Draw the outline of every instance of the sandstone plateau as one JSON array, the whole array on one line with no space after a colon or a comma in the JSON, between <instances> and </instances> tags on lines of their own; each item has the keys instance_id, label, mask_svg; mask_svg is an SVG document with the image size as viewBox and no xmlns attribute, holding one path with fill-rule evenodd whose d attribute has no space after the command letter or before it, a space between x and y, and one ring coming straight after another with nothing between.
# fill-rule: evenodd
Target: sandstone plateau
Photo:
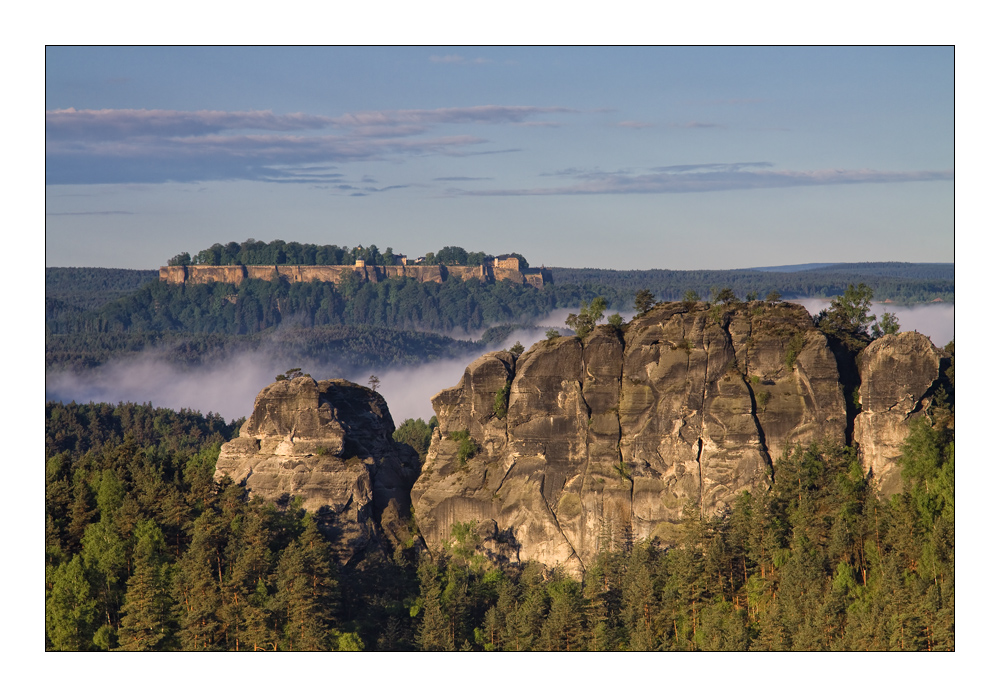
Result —
<instances>
[{"instance_id":1,"label":"sandstone plateau","mask_svg":"<svg viewBox=\"0 0 1000 697\"><path fill-rule=\"evenodd\" d=\"M384 401L376 393L345 381L302 378L274 383L262 391L239 437L223 447L216 473L244 483L252 493L273 499L283 494L302 495L309 510L326 506L335 513L347 557L378 541L407 542L411 499L419 534L433 551L449 538L454 523L477 522L487 555L513 562L536 560L579 576L604 546L617 546L642 537L672 542L687 511L709 516L722 513L741 491L770 484L783 451L816 441L857 442L862 460L884 493L893 494L902 485L896 461L912 420L924 417L951 357L915 331L881 338L852 360L815 326L806 309L796 304L754 302L711 307L704 303L662 303L617 330L604 324L584 339L561 337L539 342L519 356L503 351L482 355L468 366L459 384L438 393L431 401L439 420L422 470L411 449L392 442L393 425Z\"/></svg>"}]
</instances>

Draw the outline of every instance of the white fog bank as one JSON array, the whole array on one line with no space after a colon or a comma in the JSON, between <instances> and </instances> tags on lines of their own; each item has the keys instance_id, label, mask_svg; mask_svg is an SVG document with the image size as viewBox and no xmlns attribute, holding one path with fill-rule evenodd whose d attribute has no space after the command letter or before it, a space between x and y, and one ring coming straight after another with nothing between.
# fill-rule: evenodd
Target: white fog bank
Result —
<instances>
[{"instance_id":1,"label":"white fog bank","mask_svg":"<svg viewBox=\"0 0 1000 697\"><path fill-rule=\"evenodd\" d=\"M46 400L117 403L127 401L174 409L189 408L205 413L214 411L229 420L249 415L258 392L291 366L300 367L316 379L342 378L366 386L373 371L345 370L339 367L336 355L321 364L291 357L277 359L272 353L250 352L195 368L180 367L165 360L161 350L150 350L134 358L124 359L82 373L54 372L46 374ZM440 390L454 386L461 380L465 367L482 353L509 348L519 341L526 349L544 338L544 330L517 330L501 343L462 357L375 371L380 381L379 391L386 400L396 426L409 418L429 419L433 414L430 399ZM954 338L954 304L940 304L906 307L874 303L872 313L895 312L903 331L916 330L928 335L937 346L943 346ZM569 310L561 308L540 321L541 326L563 326ZM810 298L792 300L803 305L814 315L829 305L829 300ZM622 313L629 320L633 313Z\"/></svg>"},{"instance_id":2,"label":"white fog bank","mask_svg":"<svg viewBox=\"0 0 1000 697\"><path fill-rule=\"evenodd\" d=\"M873 302L870 312L878 318L885 312L893 313L897 316L900 326L900 331L917 331L929 337L936 346L943 347L955 338L955 305L951 303L933 303L920 305L906 306ZM830 307L830 299L816 298L794 298L787 301L803 305L814 317L822 310Z\"/></svg>"}]
</instances>

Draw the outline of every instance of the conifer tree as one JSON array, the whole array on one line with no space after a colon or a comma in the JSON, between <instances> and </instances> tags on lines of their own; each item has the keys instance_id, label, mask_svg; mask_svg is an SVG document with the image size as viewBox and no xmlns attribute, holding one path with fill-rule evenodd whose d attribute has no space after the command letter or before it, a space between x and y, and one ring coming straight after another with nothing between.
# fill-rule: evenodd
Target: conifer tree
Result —
<instances>
[{"instance_id":1,"label":"conifer tree","mask_svg":"<svg viewBox=\"0 0 1000 697\"><path fill-rule=\"evenodd\" d=\"M121 628L119 632L119 649L128 651L157 650L165 648L171 633L171 599L168 592L170 567L166 555L166 546L162 532L153 520L144 520L136 526L135 535L134 570L128 581L122 611Z\"/></svg>"},{"instance_id":2,"label":"conifer tree","mask_svg":"<svg viewBox=\"0 0 1000 697\"><path fill-rule=\"evenodd\" d=\"M75 555L72 559L56 568L52 579L53 583L51 591L47 594L45 613L46 635L53 649L72 651L91 650L95 648L92 638L99 624L99 614L98 605L81 555Z\"/></svg>"},{"instance_id":3,"label":"conifer tree","mask_svg":"<svg viewBox=\"0 0 1000 697\"><path fill-rule=\"evenodd\" d=\"M416 639L421 650L428 651L454 650L454 646L449 628L449 622L443 610L441 599L441 589L437 565L428 558L423 560L418 569L418 573L420 580L420 592L419 607L422 615Z\"/></svg>"}]
</instances>

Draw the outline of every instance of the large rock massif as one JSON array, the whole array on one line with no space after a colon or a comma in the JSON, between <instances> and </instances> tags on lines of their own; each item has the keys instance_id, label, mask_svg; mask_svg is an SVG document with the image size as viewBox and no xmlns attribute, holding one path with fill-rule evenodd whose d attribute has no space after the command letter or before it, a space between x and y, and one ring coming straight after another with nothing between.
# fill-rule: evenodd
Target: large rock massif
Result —
<instances>
[{"instance_id":1,"label":"large rock massif","mask_svg":"<svg viewBox=\"0 0 1000 697\"><path fill-rule=\"evenodd\" d=\"M262 391L239 437L222 447L216 476L230 476L254 493L273 500L287 494L304 496L305 508L333 514L343 559L385 542L406 543L413 539L410 502L423 540L434 550L450 537L454 523L477 522L486 553L513 562L533 559L579 576L604 547L650 536L670 543L686 514L718 515L742 490L769 485L786 449L823 440L843 444L856 439L863 462L886 494L900 490L901 481L896 462L913 418L923 418L949 358L924 336L911 332L876 340L854 361L840 357L803 307L787 303L752 302L714 308L702 303L662 303L618 330L602 325L584 339L561 337L539 342L519 356L504 351L487 354L470 363L458 385L440 392L431 400L439 421L422 471L412 449L392 442L393 423L383 399L371 390L340 380L315 381L307 377L274 383Z\"/></svg>"},{"instance_id":2,"label":"large rock massif","mask_svg":"<svg viewBox=\"0 0 1000 697\"><path fill-rule=\"evenodd\" d=\"M470 364L459 384L436 395L432 402L441 424L411 495L419 529L432 549L449 537L453 523L477 521L493 553L515 560L534 559L579 575L603 547L649 536L672 541L687 508L708 516L719 513L742 491L771 482L775 463L786 449L826 439L843 444L851 433L844 385L833 350L801 305L753 302L724 309L678 303L662 304L629 323L622 333L603 325L583 340L566 337L538 343L518 358L507 352L489 353ZM862 456L879 481L893 482L892 462L916 409L926 405L930 383L937 379L941 355L925 338L911 333L874 342L861 361L862 420L859 424ZM466 433L481 451L472 457L460 456Z\"/></svg>"},{"instance_id":3,"label":"large rock massif","mask_svg":"<svg viewBox=\"0 0 1000 697\"><path fill-rule=\"evenodd\" d=\"M307 376L274 382L262 390L255 401L253 413L241 428L239 437L223 445L216 467L216 478L230 477L253 494L272 501L289 496L302 496L304 509L319 512L328 529L334 534L338 556L344 562L375 547L410 542L410 488L419 471L419 462L413 449L392 440L394 426L384 399L374 391L343 380L322 380L318 382Z\"/></svg>"}]
</instances>

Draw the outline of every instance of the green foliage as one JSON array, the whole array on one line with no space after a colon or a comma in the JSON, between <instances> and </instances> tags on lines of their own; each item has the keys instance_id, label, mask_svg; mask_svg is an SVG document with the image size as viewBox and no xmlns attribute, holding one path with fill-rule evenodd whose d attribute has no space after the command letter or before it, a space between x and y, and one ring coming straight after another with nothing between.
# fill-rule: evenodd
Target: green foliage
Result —
<instances>
[{"instance_id":1,"label":"green foliage","mask_svg":"<svg viewBox=\"0 0 1000 697\"><path fill-rule=\"evenodd\" d=\"M633 307L637 314L640 315L650 310L655 303L655 297L648 288L643 288L636 293L633 305Z\"/></svg>"},{"instance_id":2,"label":"green foliage","mask_svg":"<svg viewBox=\"0 0 1000 697\"><path fill-rule=\"evenodd\" d=\"M711 302L713 305L718 304L725 304L734 303L739 300L731 288L727 287L720 289L713 289Z\"/></svg>"},{"instance_id":3,"label":"green foliage","mask_svg":"<svg viewBox=\"0 0 1000 697\"><path fill-rule=\"evenodd\" d=\"M516 358L519 358L526 348L519 342L521 341L516 341L514 345L509 349L510 353Z\"/></svg>"},{"instance_id":4,"label":"green foliage","mask_svg":"<svg viewBox=\"0 0 1000 697\"><path fill-rule=\"evenodd\" d=\"M851 351L857 351L865 347L870 340L870 326L877 318L869 313L874 291L862 282L856 288L853 284L849 284L843 295L832 299L830 308L821 312L817 318L817 324L822 331L841 340Z\"/></svg>"},{"instance_id":5,"label":"green foliage","mask_svg":"<svg viewBox=\"0 0 1000 697\"><path fill-rule=\"evenodd\" d=\"M801 332L796 332L790 337L784 358L784 363L788 371L793 371L798 357L804 347L805 341L805 335Z\"/></svg>"},{"instance_id":6,"label":"green foliage","mask_svg":"<svg viewBox=\"0 0 1000 697\"><path fill-rule=\"evenodd\" d=\"M762 390L755 393L756 401L758 406L760 407L761 411L765 411L768 404L772 396L771 392L767 390Z\"/></svg>"},{"instance_id":7,"label":"green foliage","mask_svg":"<svg viewBox=\"0 0 1000 697\"><path fill-rule=\"evenodd\" d=\"M700 298L711 297L712 288L731 288L738 297L767 287L785 297L831 297L843 294L849 284L864 283L873 289L877 298L889 298L900 304L927 303L939 298L946 302L954 302L954 264L914 264L889 262L883 263L841 264L803 271L760 271L753 269L679 271L663 269L640 271L617 271L606 269L585 269L551 268L555 285L575 285L588 288L591 295L602 295L607 298L611 307L622 308L629 307L637 290L648 288L657 297L665 301L682 300L686 290L690 290Z\"/></svg>"},{"instance_id":8,"label":"green foliage","mask_svg":"<svg viewBox=\"0 0 1000 697\"><path fill-rule=\"evenodd\" d=\"M556 338L560 336L559 330L553 329L548 329L545 334L547 340L551 340Z\"/></svg>"},{"instance_id":9,"label":"green foliage","mask_svg":"<svg viewBox=\"0 0 1000 697\"><path fill-rule=\"evenodd\" d=\"M408 445L416 451L422 464L425 460L433 433L434 428L439 424L436 416L432 416L429 422L425 423L422 418L405 420L393 433L393 438L396 442Z\"/></svg>"},{"instance_id":10,"label":"green foliage","mask_svg":"<svg viewBox=\"0 0 1000 697\"><path fill-rule=\"evenodd\" d=\"M201 422L157 412L168 428L150 430L140 411L118 408L137 417L115 431L101 426L108 405L47 405L45 629L47 650L149 649L218 650L565 650L955 650L955 546L953 384L947 383L935 397L930 418L917 418L902 451L903 492L888 500L880 498L853 450L831 442L792 449L774 463L772 484L739 495L720 517L707 518L690 508L669 545L633 540L629 529L602 531L603 550L588 563L584 584L534 564L500 565L486 560L474 521L459 522L441 555L402 552L341 567L321 531L322 514L308 515L297 505L278 506L248 499L242 487L212 479L218 443L206 429L192 444L174 433L172 424ZM87 418L95 433L64 438L55 431ZM83 529L72 533L74 516Z\"/></svg>"},{"instance_id":11,"label":"green foliage","mask_svg":"<svg viewBox=\"0 0 1000 697\"><path fill-rule=\"evenodd\" d=\"M460 444L457 453L460 465L464 467L468 460L472 458L480 452L480 447L470 435L466 429L461 431L454 431L449 433L448 438Z\"/></svg>"},{"instance_id":12,"label":"green foliage","mask_svg":"<svg viewBox=\"0 0 1000 697\"><path fill-rule=\"evenodd\" d=\"M567 317L566 324L575 331L578 337L583 338L589 335L604 316L604 312L607 308L607 303L604 298L599 296L593 299L589 305L582 305L579 314L571 314Z\"/></svg>"},{"instance_id":13,"label":"green foliage","mask_svg":"<svg viewBox=\"0 0 1000 697\"><path fill-rule=\"evenodd\" d=\"M687 289L684 293L682 300L686 310L690 312L694 309L696 303L700 302L700 297L698 293L691 289Z\"/></svg>"},{"instance_id":14,"label":"green foliage","mask_svg":"<svg viewBox=\"0 0 1000 697\"><path fill-rule=\"evenodd\" d=\"M897 316L894 313L884 312L880 320L872 329L872 336L876 338L886 335L893 335L898 333L900 328Z\"/></svg>"},{"instance_id":15,"label":"green foliage","mask_svg":"<svg viewBox=\"0 0 1000 697\"><path fill-rule=\"evenodd\" d=\"M765 299L766 303L776 303L780 301L782 296L777 290L771 290L767 295Z\"/></svg>"},{"instance_id":16,"label":"green foliage","mask_svg":"<svg viewBox=\"0 0 1000 697\"><path fill-rule=\"evenodd\" d=\"M619 313L613 313L608 319L608 325L617 331L621 331L624 325L624 321Z\"/></svg>"},{"instance_id":17,"label":"green foliage","mask_svg":"<svg viewBox=\"0 0 1000 697\"><path fill-rule=\"evenodd\" d=\"M511 385L511 380L507 380L504 385L496 392L494 400L494 414L497 418L502 419L506 416Z\"/></svg>"}]
</instances>

